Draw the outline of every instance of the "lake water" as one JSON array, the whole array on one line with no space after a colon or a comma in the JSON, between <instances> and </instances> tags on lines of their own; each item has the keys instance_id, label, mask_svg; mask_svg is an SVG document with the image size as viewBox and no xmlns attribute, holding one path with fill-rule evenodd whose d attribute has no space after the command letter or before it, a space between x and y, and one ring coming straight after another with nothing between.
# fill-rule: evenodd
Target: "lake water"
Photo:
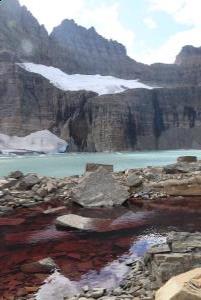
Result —
<instances>
[{"instance_id":1,"label":"lake water","mask_svg":"<svg viewBox=\"0 0 201 300\"><path fill-rule=\"evenodd\" d=\"M113 164L115 171L117 171L134 168L150 166L159 166L175 162L178 156L187 155L195 155L201 160L201 150L171 150L169 151L155 151L133 152L98 153L70 153L51 155L40 155L18 156L0 156L0 176L7 176L11 171L20 170L25 173L32 172L48 176L62 177L66 176L79 175L83 174L86 163L90 162L97 163Z\"/></svg>"}]
</instances>

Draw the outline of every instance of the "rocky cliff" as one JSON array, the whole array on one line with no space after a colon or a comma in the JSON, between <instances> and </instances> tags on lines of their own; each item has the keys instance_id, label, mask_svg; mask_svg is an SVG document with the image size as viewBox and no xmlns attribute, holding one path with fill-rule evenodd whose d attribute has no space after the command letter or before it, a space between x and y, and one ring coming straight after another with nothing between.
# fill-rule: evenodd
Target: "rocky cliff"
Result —
<instances>
[{"instance_id":1,"label":"rocky cliff","mask_svg":"<svg viewBox=\"0 0 201 300\"><path fill-rule=\"evenodd\" d=\"M87 29L83 27L78 25L72 20L64 20L61 24L54 29L51 35L52 39L56 40L61 47L67 48L74 54L75 60L79 62L83 69L85 74L93 74L110 75L117 76L123 78L141 78L143 73L148 69L148 66L142 64L135 61L127 56L126 50L124 46L116 41L108 40L99 35L94 28Z\"/></svg>"},{"instance_id":2,"label":"rocky cliff","mask_svg":"<svg viewBox=\"0 0 201 300\"><path fill-rule=\"evenodd\" d=\"M74 131L78 133L81 126L85 125L86 140L80 144L82 150L100 151L109 150L113 151L124 150L162 149L185 148L201 148L201 136L200 132L201 120L200 116L201 104L201 88L188 88L162 89L146 90L144 89L132 90L116 95L105 95L88 99L83 112L74 119L71 124L71 133L74 137Z\"/></svg>"},{"instance_id":3,"label":"rocky cliff","mask_svg":"<svg viewBox=\"0 0 201 300\"><path fill-rule=\"evenodd\" d=\"M0 6L0 132L5 134L22 136L43 129L48 129L69 142L69 149L81 151L130 150L182 148L201 148L201 136L200 132L201 120L201 63L196 63L200 58L200 48L185 47L172 65L156 64L149 66L138 63L127 56L125 48L119 43L107 40L102 37L92 28L88 30L76 24L72 21L65 20L61 25L54 29L53 33L49 36L44 27L39 25L37 21L25 7L20 7L17 0L6 0ZM139 78L143 81L166 88L150 90L142 89L131 90L118 94L99 96L92 92L81 91L77 92L65 92L50 84L48 80L39 75L25 71L15 64L20 61L28 61L58 67L69 73L73 73L113 75L125 78Z\"/></svg>"},{"instance_id":4,"label":"rocky cliff","mask_svg":"<svg viewBox=\"0 0 201 300\"><path fill-rule=\"evenodd\" d=\"M201 63L201 47L198 47L198 48L188 45L189 46L184 46L181 51L177 56L175 62L178 65L187 66L200 65Z\"/></svg>"},{"instance_id":5,"label":"rocky cliff","mask_svg":"<svg viewBox=\"0 0 201 300\"><path fill-rule=\"evenodd\" d=\"M69 142L70 146L69 150L88 151L103 151L108 150L112 151L127 150L160 149L187 148L201 148L201 135L200 131L201 121L201 87L164 88L151 90L141 89L130 90L119 94L99 96L92 92L81 91L77 92L64 92L55 87L44 78L36 74L30 73L24 70L15 64L9 63L1 63L0 71L0 91L1 99L0 122L1 132L11 135L25 135L31 132L43 129L48 129Z\"/></svg>"}]
</instances>

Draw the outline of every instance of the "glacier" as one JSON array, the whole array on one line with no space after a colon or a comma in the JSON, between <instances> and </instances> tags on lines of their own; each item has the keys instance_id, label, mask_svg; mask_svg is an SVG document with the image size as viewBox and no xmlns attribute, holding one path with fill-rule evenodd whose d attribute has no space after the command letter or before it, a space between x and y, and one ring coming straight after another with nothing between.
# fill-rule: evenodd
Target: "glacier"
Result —
<instances>
[{"instance_id":1,"label":"glacier","mask_svg":"<svg viewBox=\"0 0 201 300\"><path fill-rule=\"evenodd\" d=\"M120 93L128 89L134 89L138 88L153 89L154 87L149 86L140 82L136 79L137 80L128 80L117 78L112 76L92 75L75 74L71 75L65 73L59 69L51 66L47 66L28 62L22 63L17 63L19 66L29 72L35 73L40 75L44 77L49 80L51 84L60 89L64 91L77 91L82 90L91 91L95 92L100 95Z\"/></svg>"},{"instance_id":2,"label":"glacier","mask_svg":"<svg viewBox=\"0 0 201 300\"><path fill-rule=\"evenodd\" d=\"M68 146L67 142L61 139L52 133L48 130L42 130L30 134L24 137L13 136L9 136L5 134L0 134L0 152L4 154L15 153L27 152L31 151L31 152L54 153L58 153L65 152Z\"/></svg>"}]
</instances>

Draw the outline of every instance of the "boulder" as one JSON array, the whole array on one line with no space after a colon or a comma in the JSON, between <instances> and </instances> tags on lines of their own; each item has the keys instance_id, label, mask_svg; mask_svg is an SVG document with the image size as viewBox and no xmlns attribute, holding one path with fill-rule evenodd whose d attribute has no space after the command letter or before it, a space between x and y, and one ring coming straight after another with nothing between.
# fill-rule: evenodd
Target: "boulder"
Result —
<instances>
[{"instance_id":1,"label":"boulder","mask_svg":"<svg viewBox=\"0 0 201 300\"><path fill-rule=\"evenodd\" d=\"M56 226L66 228L72 228L81 230L92 231L97 231L98 225L97 227L98 223L100 225L105 223L105 221L110 221L108 218L107 220L103 219L93 218L85 217L73 214L67 214L69 215L65 215L57 217L56 222L55 221Z\"/></svg>"},{"instance_id":2,"label":"boulder","mask_svg":"<svg viewBox=\"0 0 201 300\"><path fill-rule=\"evenodd\" d=\"M197 160L198 160L196 156L181 156L177 158L177 162L181 162L190 163L197 162Z\"/></svg>"},{"instance_id":3,"label":"boulder","mask_svg":"<svg viewBox=\"0 0 201 300\"><path fill-rule=\"evenodd\" d=\"M24 177L22 179L19 184L19 188L21 189L28 190L26 189L31 189L32 187L40 182L40 180L37 175L33 174L29 174Z\"/></svg>"},{"instance_id":4,"label":"boulder","mask_svg":"<svg viewBox=\"0 0 201 300\"><path fill-rule=\"evenodd\" d=\"M71 197L74 202L84 207L105 207L118 206L123 204L129 197L128 188L121 184L114 178L112 173L107 170L103 167L99 167L95 172L90 172L86 173L84 177L80 180L78 184L72 191Z\"/></svg>"},{"instance_id":5,"label":"boulder","mask_svg":"<svg viewBox=\"0 0 201 300\"><path fill-rule=\"evenodd\" d=\"M17 171L11 172L8 177L16 179L19 179L23 177L24 176L22 172L18 170Z\"/></svg>"},{"instance_id":6,"label":"boulder","mask_svg":"<svg viewBox=\"0 0 201 300\"><path fill-rule=\"evenodd\" d=\"M155 298L155 300L201 300L201 268L197 268L195 269L190 271L179 275L170 279L166 284L157 291Z\"/></svg>"},{"instance_id":7,"label":"boulder","mask_svg":"<svg viewBox=\"0 0 201 300\"><path fill-rule=\"evenodd\" d=\"M92 172L96 171L99 167L102 167L107 170L111 172L113 172L113 165L103 164L91 163L87 163L86 166L86 172Z\"/></svg>"},{"instance_id":8,"label":"boulder","mask_svg":"<svg viewBox=\"0 0 201 300\"><path fill-rule=\"evenodd\" d=\"M187 173L191 170L189 166L189 164L177 163L173 164L167 165L163 169L166 174L174 174L183 173Z\"/></svg>"},{"instance_id":9,"label":"boulder","mask_svg":"<svg viewBox=\"0 0 201 300\"><path fill-rule=\"evenodd\" d=\"M132 174L128 176L127 179L127 186L132 187L137 187L143 184L141 183L143 182L141 178L135 174Z\"/></svg>"},{"instance_id":10,"label":"boulder","mask_svg":"<svg viewBox=\"0 0 201 300\"><path fill-rule=\"evenodd\" d=\"M122 230L132 228L143 226L146 224L143 213L136 216L136 214L135 213L128 211L128 212L121 215L113 219L107 218L97 218L85 217L78 215L73 214L69 214L57 217L55 223L59 230L60 229L68 229L72 228L80 230L96 232L109 232Z\"/></svg>"}]
</instances>

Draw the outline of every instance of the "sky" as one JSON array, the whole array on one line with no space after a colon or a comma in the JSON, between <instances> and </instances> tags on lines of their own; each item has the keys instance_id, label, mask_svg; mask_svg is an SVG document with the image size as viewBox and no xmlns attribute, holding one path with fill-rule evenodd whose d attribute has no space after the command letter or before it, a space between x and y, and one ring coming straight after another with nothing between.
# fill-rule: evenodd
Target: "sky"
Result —
<instances>
[{"instance_id":1,"label":"sky","mask_svg":"<svg viewBox=\"0 0 201 300\"><path fill-rule=\"evenodd\" d=\"M173 63L176 56L184 45L193 45L197 47L201 47L201 0L59 0L55 1L51 0L19 0L21 4L26 6L38 20L40 24L44 24L49 33L54 27L59 25L63 19L74 19L78 24L88 28L94 26L99 34L109 39L116 40L126 46L128 55L138 61L149 64L157 62L169 63Z\"/></svg>"}]
</instances>

